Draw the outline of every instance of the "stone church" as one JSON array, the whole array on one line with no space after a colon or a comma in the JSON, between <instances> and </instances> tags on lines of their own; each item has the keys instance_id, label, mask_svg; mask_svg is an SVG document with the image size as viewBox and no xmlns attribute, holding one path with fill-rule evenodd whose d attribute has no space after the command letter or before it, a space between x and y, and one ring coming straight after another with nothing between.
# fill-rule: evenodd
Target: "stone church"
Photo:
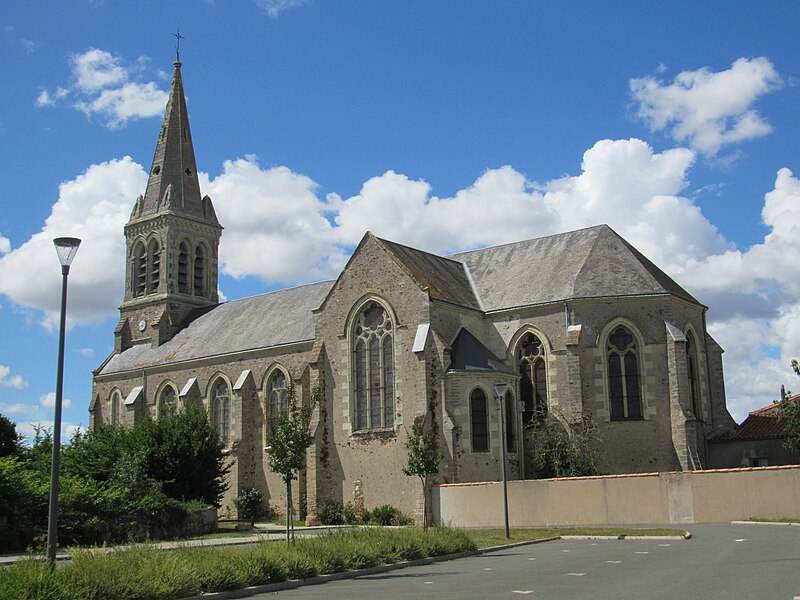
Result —
<instances>
[{"instance_id":1,"label":"stone church","mask_svg":"<svg viewBox=\"0 0 800 600\"><path fill-rule=\"evenodd\" d=\"M218 302L218 248L222 230L209 197L201 194L184 96L180 62L176 62L170 95L145 193L136 200L124 233L126 240L125 289L113 352L94 373L91 423L132 424L168 406L204 406L226 446L231 466L225 506L244 488L259 487L272 505L283 506L283 482L268 470L265 455L271 424L285 407L287 385L293 381L299 397L309 402L312 387L324 376L325 394L312 422L314 439L296 490L295 506L306 506L311 516L323 501L351 501L357 487L368 509L388 502L419 518L423 492L417 478L405 476L407 434L417 417L436 425L442 457L437 482L498 481L503 443L510 479L531 476L529 425L549 413L565 424L590 418L598 430L602 472L621 473L700 469L706 464L706 438L735 425L726 408L721 355L723 351L706 330L706 307L606 225L447 256L434 255L366 233L338 278L222 303Z\"/></svg>"}]
</instances>

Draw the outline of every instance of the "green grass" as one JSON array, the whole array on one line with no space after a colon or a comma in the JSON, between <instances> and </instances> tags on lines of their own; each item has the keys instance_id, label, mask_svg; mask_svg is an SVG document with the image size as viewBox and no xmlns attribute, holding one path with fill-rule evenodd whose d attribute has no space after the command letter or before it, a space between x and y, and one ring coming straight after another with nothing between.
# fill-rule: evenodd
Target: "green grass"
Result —
<instances>
[{"instance_id":1,"label":"green grass","mask_svg":"<svg viewBox=\"0 0 800 600\"><path fill-rule=\"evenodd\" d=\"M764 518L752 517L746 520L753 522L765 522L788 523L800 523L800 518L783 517L777 518Z\"/></svg>"},{"instance_id":2,"label":"green grass","mask_svg":"<svg viewBox=\"0 0 800 600\"><path fill-rule=\"evenodd\" d=\"M476 544L480 548L484 548L512 543L562 536L575 535L608 536L682 536L686 534L685 530L657 528L644 529L630 528L534 528L530 529L510 529L510 539L505 539L504 529L477 529L464 531Z\"/></svg>"},{"instance_id":3,"label":"green grass","mask_svg":"<svg viewBox=\"0 0 800 600\"><path fill-rule=\"evenodd\" d=\"M386 530L376 528L365 530L348 530L302 540L291 546L281 543L264 542L241 548L182 548L169 552L158 550L150 544L108 553L86 550L75 551L71 562L51 571L45 563L31 559L0 570L0 600L104 600L110 598L134 598L144 600L166 600L215 591L221 591L391 563L428 556L447 554L476 549L476 544L462 531L447 528Z\"/></svg>"}]
</instances>

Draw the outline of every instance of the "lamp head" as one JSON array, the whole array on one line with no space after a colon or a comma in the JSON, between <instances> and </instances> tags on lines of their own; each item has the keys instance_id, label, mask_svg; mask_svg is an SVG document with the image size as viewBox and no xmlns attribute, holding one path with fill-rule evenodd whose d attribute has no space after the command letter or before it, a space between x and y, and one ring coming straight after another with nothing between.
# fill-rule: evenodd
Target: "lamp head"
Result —
<instances>
[{"instance_id":1,"label":"lamp head","mask_svg":"<svg viewBox=\"0 0 800 600\"><path fill-rule=\"evenodd\" d=\"M80 244L81 240L77 238L67 237L60 237L53 240L60 263L63 266L69 267L74 258Z\"/></svg>"},{"instance_id":2,"label":"lamp head","mask_svg":"<svg viewBox=\"0 0 800 600\"><path fill-rule=\"evenodd\" d=\"M507 388L507 384L503 383L501 384L494 384L493 388L494 388L495 397L499 399L502 399Z\"/></svg>"}]
</instances>

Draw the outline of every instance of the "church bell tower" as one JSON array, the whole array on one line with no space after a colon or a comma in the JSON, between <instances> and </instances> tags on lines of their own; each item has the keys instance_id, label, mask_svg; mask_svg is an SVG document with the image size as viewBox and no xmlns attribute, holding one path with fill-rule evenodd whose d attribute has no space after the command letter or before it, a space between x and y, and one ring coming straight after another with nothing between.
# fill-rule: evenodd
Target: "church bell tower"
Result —
<instances>
[{"instance_id":1,"label":"church bell tower","mask_svg":"<svg viewBox=\"0 0 800 600\"><path fill-rule=\"evenodd\" d=\"M145 194L137 198L124 232L126 239L126 271L124 300L120 307L120 321L115 330L115 350L120 353L135 344L147 343L156 347L168 341L177 333L192 310L218 304L218 247L222 230L209 197L201 196L181 74L181 62L176 60L168 103L158 138Z\"/></svg>"}]
</instances>

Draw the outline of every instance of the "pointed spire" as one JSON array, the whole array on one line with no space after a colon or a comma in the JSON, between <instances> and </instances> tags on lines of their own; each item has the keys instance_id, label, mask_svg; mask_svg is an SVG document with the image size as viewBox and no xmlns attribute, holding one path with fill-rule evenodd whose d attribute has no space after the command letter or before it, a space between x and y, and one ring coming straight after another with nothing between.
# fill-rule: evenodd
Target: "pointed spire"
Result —
<instances>
[{"instance_id":1,"label":"pointed spire","mask_svg":"<svg viewBox=\"0 0 800 600\"><path fill-rule=\"evenodd\" d=\"M165 211L175 212L205 219L203 203L200 191L193 147L181 75L181 62L175 61L171 90L162 126L157 143L146 191L138 213L142 217Z\"/></svg>"}]
</instances>

